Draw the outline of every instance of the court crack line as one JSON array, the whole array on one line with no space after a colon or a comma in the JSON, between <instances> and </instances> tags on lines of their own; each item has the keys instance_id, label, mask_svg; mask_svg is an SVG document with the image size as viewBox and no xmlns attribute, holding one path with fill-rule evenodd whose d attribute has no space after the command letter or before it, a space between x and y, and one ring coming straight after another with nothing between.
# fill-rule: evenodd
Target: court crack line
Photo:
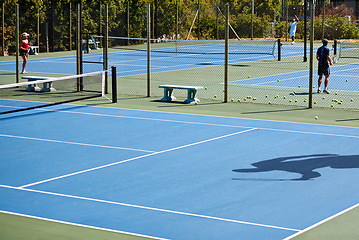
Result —
<instances>
[{"instance_id":1,"label":"court crack line","mask_svg":"<svg viewBox=\"0 0 359 240\"><path fill-rule=\"evenodd\" d=\"M189 147L209 142L224 138L230 137L236 135L252 131L257 129L258 128L253 128L251 129L250 129L225 135L193 143L181 146L168 149L161 151L150 153L145 155L139 156L132 158L104 165L76 172L56 177L36 182L20 186L20 188L24 188L44 183L76 175L93 171L113 166L124 163L129 162L140 159L156 155L173 151Z\"/></svg>"},{"instance_id":2,"label":"court crack line","mask_svg":"<svg viewBox=\"0 0 359 240\"><path fill-rule=\"evenodd\" d=\"M89 201L94 202L103 203L128 207L153 211L160 212L175 214L194 217L214 220L242 224L255 226L283 230L297 232L302 231L297 229L277 226L265 224L256 223L245 221L231 219L219 217L205 215L193 213L164 209L158 208L139 205L125 203L112 201L93 198L85 197L78 196L52 192L38 190L32 189L28 189L21 187L17 187L2 185L0 187L18 190L32 192L49 195L69 198Z\"/></svg>"}]
</instances>

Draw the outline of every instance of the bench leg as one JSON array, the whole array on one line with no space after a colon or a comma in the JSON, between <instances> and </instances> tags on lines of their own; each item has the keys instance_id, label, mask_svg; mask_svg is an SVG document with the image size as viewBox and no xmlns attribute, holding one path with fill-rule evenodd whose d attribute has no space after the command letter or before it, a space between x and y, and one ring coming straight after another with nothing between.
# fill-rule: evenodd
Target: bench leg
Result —
<instances>
[{"instance_id":1,"label":"bench leg","mask_svg":"<svg viewBox=\"0 0 359 240\"><path fill-rule=\"evenodd\" d=\"M25 90L29 92L39 91L40 90L40 86L39 88L36 84L30 84L32 85L28 85L28 86ZM28 80L31 81L36 81L34 80Z\"/></svg>"},{"instance_id":2,"label":"bench leg","mask_svg":"<svg viewBox=\"0 0 359 240\"><path fill-rule=\"evenodd\" d=\"M175 101L176 99L176 97L172 96L173 90L172 88L164 88L164 97L160 100L163 101L169 102L171 101Z\"/></svg>"},{"instance_id":3,"label":"bench leg","mask_svg":"<svg viewBox=\"0 0 359 240\"><path fill-rule=\"evenodd\" d=\"M188 89L188 94L187 98L184 103L190 103L194 102L195 103L200 101L199 99L195 97L197 90L193 89Z\"/></svg>"},{"instance_id":4,"label":"bench leg","mask_svg":"<svg viewBox=\"0 0 359 240\"><path fill-rule=\"evenodd\" d=\"M41 92L49 92L56 91L56 89L52 87L52 82L47 82L49 83L43 83L43 89L42 87Z\"/></svg>"}]
</instances>

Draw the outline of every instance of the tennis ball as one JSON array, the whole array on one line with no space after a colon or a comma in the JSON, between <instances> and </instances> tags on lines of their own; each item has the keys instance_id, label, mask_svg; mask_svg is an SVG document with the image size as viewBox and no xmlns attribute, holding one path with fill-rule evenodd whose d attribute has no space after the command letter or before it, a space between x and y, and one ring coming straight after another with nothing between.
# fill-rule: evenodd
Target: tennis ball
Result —
<instances>
[{"instance_id":1,"label":"tennis ball","mask_svg":"<svg viewBox=\"0 0 359 240\"><path fill-rule=\"evenodd\" d=\"M270 100L268 103L269 104L271 104Z\"/></svg>"},{"instance_id":2,"label":"tennis ball","mask_svg":"<svg viewBox=\"0 0 359 240\"><path fill-rule=\"evenodd\" d=\"M195 102L195 105L199 104L197 103L199 102Z\"/></svg>"},{"instance_id":3,"label":"tennis ball","mask_svg":"<svg viewBox=\"0 0 359 240\"><path fill-rule=\"evenodd\" d=\"M314 100L314 104L317 104L316 100L315 102Z\"/></svg>"},{"instance_id":4,"label":"tennis ball","mask_svg":"<svg viewBox=\"0 0 359 240\"><path fill-rule=\"evenodd\" d=\"M333 103L332 105L331 103L331 107L334 107Z\"/></svg>"},{"instance_id":5,"label":"tennis ball","mask_svg":"<svg viewBox=\"0 0 359 240\"><path fill-rule=\"evenodd\" d=\"M325 97L322 98L325 99Z\"/></svg>"},{"instance_id":6,"label":"tennis ball","mask_svg":"<svg viewBox=\"0 0 359 240\"><path fill-rule=\"evenodd\" d=\"M268 98L268 95L264 96L267 98Z\"/></svg>"},{"instance_id":7,"label":"tennis ball","mask_svg":"<svg viewBox=\"0 0 359 240\"><path fill-rule=\"evenodd\" d=\"M246 101L248 99L245 98L242 100Z\"/></svg>"},{"instance_id":8,"label":"tennis ball","mask_svg":"<svg viewBox=\"0 0 359 240\"><path fill-rule=\"evenodd\" d=\"M353 99L349 100L352 101L353 101Z\"/></svg>"},{"instance_id":9,"label":"tennis ball","mask_svg":"<svg viewBox=\"0 0 359 240\"><path fill-rule=\"evenodd\" d=\"M248 78L250 78L250 75L248 75Z\"/></svg>"},{"instance_id":10,"label":"tennis ball","mask_svg":"<svg viewBox=\"0 0 359 240\"><path fill-rule=\"evenodd\" d=\"M253 98L253 100L257 100L257 98Z\"/></svg>"},{"instance_id":11,"label":"tennis ball","mask_svg":"<svg viewBox=\"0 0 359 240\"><path fill-rule=\"evenodd\" d=\"M285 95L283 98L284 99L286 99Z\"/></svg>"},{"instance_id":12,"label":"tennis ball","mask_svg":"<svg viewBox=\"0 0 359 240\"><path fill-rule=\"evenodd\" d=\"M214 98L217 98L217 95L214 95Z\"/></svg>"},{"instance_id":13,"label":"tennis ball","mask_svg":"<svg viewBox=\"0 0 359 240\"><path fill-rule=\"evenodd\" d=\"M346 82L348 82L348 79L346 79Z\"/></svg>"},{"instance_id":14,"label":"tennis ball","mask_svg":"<svg viewBox=\"0 0 359 240\"><path fill-rule=\"evenodd\" d=\"M277 79L277 83L278 82L281 80Z\"/></svg>"},{"instance_id":15,"label":"tennis ball","mask_svg":"<svg viewBox=\"0 0 359 240\"><path fill-rule=\"evenodd\" d=\"M297 98L295 101L296 102L298 102Z\"/></svg>"},{"instance_id":16,"label":"tennis ball","mask_svg":"<svg viewBox=\"0 0 359 240\"><path fill-rule=\"evenodd\" d=\"M205 86L205 90L208 90L207 86L206 88Z\"/></svg>"},{"instance_id":17,"label":"tennis ball","mask_svg":"<svg viewBox=\"0 0 359 240\"><path fill-rule=\"evenodd\" d=\"M238 99L238 103L239 102L242 100Z\"/></svg>"},{"instance_id":18,"label":"tennis ball","mask_svg":"<svg viewBox=\"0 0 359 240\"><path fill-rule=\"evenodd\" d=\"M335 94L336 95L338 95L337 91Z\"/></svg>"},{"instance_id":19,"label":"tennis ball","mask_svg":"<svg viewBox=\"0 0 359 240\"><path fill-rule=\"evenodd\" d=\"M315 120L318 120L318 118L319 117L315 116Z\"/></svg>"},{"instance_id":20,"label":"tennis ball","mask_svg":"<svg viewBox=\"0 0 359 240\"><path fill-rule=\"evenodd\" d=\"M235 99L231 99L232 103L234 100Z\"/></svg>"},{"instance_id":21,"label":"tennis ball","mask_svg":"<svg viewBox=\"0 0 359 240\"><path fill-rule=\"evenodd\" d=\"M300 86L302 85L298 85L298 88L302 87Z\"/></svg>"},{"instance_id":22,"label":"tennis ball","mask_svg":"<svg viewBox=\"0 0 359 240\"><path fill-rule=\"evenodd\" d=\"M292 60L295 61L295 59Z\"/></svg>"}]
</instances>

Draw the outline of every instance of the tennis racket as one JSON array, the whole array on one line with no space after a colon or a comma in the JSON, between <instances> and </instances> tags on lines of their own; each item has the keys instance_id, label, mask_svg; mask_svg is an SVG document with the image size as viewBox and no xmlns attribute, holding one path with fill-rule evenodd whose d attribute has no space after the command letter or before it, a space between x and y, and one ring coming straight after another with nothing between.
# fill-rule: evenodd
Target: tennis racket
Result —
<instances>
[{"instance_id":1,"label":"tennis racket","mask_svg":"<svg viewBox=\"0 0 359 240\"><path fill-rule=\"evenodd\" d=\"M31 51L31 47L36 43L36 39L32 39L29 41L29 45L28 52L30 52Z\"/></svg>"}]
</instances>

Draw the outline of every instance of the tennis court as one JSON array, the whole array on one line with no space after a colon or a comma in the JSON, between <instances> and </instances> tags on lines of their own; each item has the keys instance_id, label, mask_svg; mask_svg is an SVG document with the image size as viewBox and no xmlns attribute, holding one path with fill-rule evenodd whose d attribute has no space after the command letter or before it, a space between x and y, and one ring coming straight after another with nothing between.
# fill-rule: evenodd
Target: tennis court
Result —
<instances>
[{"instance_id":1,"label":"tennis court","mask_svg":"<svg viewBox=\"0 0 359 240\"><path fill-rule=\"evenodd\" d=\"M5 215L6 223L12 217L30 218L30 224L24 227L37 226L36 221L44 221L52 226L59 223L67 225L84 227L86 231L99 230L127 239L274 239L292 239L323 222L339 218L346 213L352 213L358 203L357 184L359 167L358 158L359 129L355 126L356 118L351 119L353 127L312 124L227 117L195 115L202 106L185 106L192 113L173 113L184 112L183 104L160 105L162 113L152 106L160 99L156 93L144 103L151 106L149 111L122 108L126 98L116 104L111 104L107 99L83 101L76 105L65 104L15 113L1 115L0 134L1 165L0 176L0 213ZM295 63L298 67L292 67L293 59L302 59L303 47L298 44L294 46L283 46L283 57L291 58L280 65L275 56L264 54L230 54L229 60L233 68L238 70L232 72L230 86L251 85L289 89L298 89L298 79L308 76L307 70L301 71L306 63ZM154 53L151 70L154 74L154 85L181 77L182 83L193 82L197 75L186 78L180 73L193 74L193 70L200 76L197 81L205 80L211 95L223 90L223 80L206 77L223 68L224 58L218 54ZM134 50L109 53L110 65L116 66L119 79L119 89L127 92L127 84L140 89L133 77L141 79L146 75L146 52ZM39 56L29 61L27 71L47 75L67 75L75 73L76 58L71 56L43 58ZM340 74L355 71L357 63L344 62L333 67L332 88L343 92L358 91L355 77L335 87L337 82L347 78ZM37 102L40 95L36 92L18 92L15 100L7 100L1 103L2 107L26 104L33 96ZM0 68L5 73L14 70L15 61L2 61ZM84 64L84 73L102 70L99 64ZM237 73L248 67L255 77L246 80ZM102 53L84 55L87 61L101 61ZM216 106L205 100L203 106L208 108L213 116ZM210 84L216 85L216 90L212 94ZM299 84L308 89L306 80ZM258 65L269 70L258 71ZM348 234L356 236L355 228ZM353 226L348 220L340 222Z\"/></svg>"},{"instance_id":2,"label":"tennis court","mask_svg":"<svg viewBox=\"0 0 359 240\"><path fill-rule=\"evenodd\" d=\"M291 236L317 223L358 204L357 184L347 184L358 181L359 132L357 128L331 126L196 115L69 105L62 105L56 107L1 116L1 139L2 165L0 177L1 187L1 211L6 212L144 236L165 239L281 239Z\"/></svg>"}]
</instances>

